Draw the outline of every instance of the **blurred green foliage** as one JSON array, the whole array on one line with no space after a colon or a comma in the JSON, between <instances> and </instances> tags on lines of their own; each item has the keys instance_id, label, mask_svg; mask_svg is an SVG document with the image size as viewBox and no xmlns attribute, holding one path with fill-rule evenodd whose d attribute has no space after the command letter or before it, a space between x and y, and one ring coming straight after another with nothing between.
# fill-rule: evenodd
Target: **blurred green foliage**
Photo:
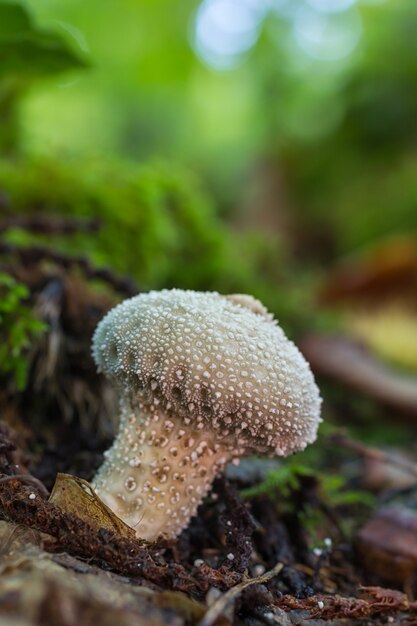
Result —
<instances>
[{"instance_id":1,"label":"blurred green foliage","mask_svg":"<svg viewBox=\"0 0 417 626\"><path fill-rule=\"evenodd\" d=\"M288 461L284 463L276 469L270 471L262 482L254 486L243 490L241 493L243 497L250 499L260 495L266 495L273 496L277 494L288 500L294 491L299 490L301 486L300 481L303 477L315 476L315 472L310 468L300 463Z\"/></svg>"},{"instance_id":2,"label":"blurred green foliage","mask_svg":"<svg viewBox=\"0 0 417 626\"><path fill-rule=\"evenodd\" d=\"M38 28L33 22L28 11L23 5L7 0L1 0L0 5L0 115L1 120L0 131L0 148L4 153L16 150L18 146L18 130L17 111L19 104L19 99L34 80L70 69L83 67L85 64L81 57L72 50L61 36Z\"/></svg>"},{"instance_id":3,"label":"blurred green foliage","mask_svg":"<svg viewBox=\"0 0 417 626\"><path fill-rule=\"evenodd\" d=\"M310 318L314 281L301 277L294 283L284 264L280 264L281 253L264 237L262 241L231 231L217 215L213 205L193 175L180 167L163 163L144 166L116 163L67 161L63 163L39 159L0 159L0 183L2 210L5 215L38 213L81 218L98 218L102 226L97 234L81 230L70 237L33 234L17 228L9 230L3 236L3 241L19 245L40 244L57 248L68 253L85 255L97 266L107 266L120 273L134 278L140 289L177 288L219 291L223 293L252 293L280 314L280 320L290 333L306 326L306 317ZM274 278L279 277L281 288L274 287Z\"/></svg>"},{"instance_id":4,"label":"blurred green foliage","mask_svg":"<svg viewBox=\"0 0 417 626\"><path fill-rule=\"evenodd\" d=\"M200 60L191 45L198 0L168 1L125 0L121 6L92 0L87 4L81 0L45 1L27 0L41 28L53 29L82 50L81 57L88 57L92 68L66 79L59 77L37 85L24 101L22 109L22 150L49 156L58 153L79 157L104 155L111 160L147 160L156 158L185 165L206 182L216 203L216 212L233 220L256 213L260 203L269 202L264 193L257 197L254 188L260 185L258 173L265 163L272 165L272 178L281 182L272 199L275 214L286 213L294 228L289 232L271 233L276 248L284 238L293 255L318 265L385 235L417 228L415 162L417 99L417 42L413 34L417 26L417 6L414 0L387 0L380 2L360 2L333 17L348 27L353 17L359 22L360 37L350 54L329 60L314 57L297 44L297 11L305 9L308 0L294 0L266 13L258 42L232 70L219 72ZM263 237L268 228L260 219L259 228Z\"/></svg>"},{"instance_id":5,"label":"blurred green foliage","mask_svg":"<svg viewBox=\"0 0 417 626\"><path fill-rule=\"evenodd\" d=\"M417 4L411 0L386 1L363 11L364 29L360 56L352 62L343 80L323 105L322 115L330 115L337 110L339 119L332 130L313 142L302 141L288 149L285 159L287 169L291 176L294 200L301 209L301 219L316 230L324 227L330 235L332 255L338 255L388 235L417 230L417 179L415 175L417 164L416 146L417 130L417 41L414 34L417 28Z\"/></svg>"},{"instance_id":6,"label":"blurred green foliage","mask_svg":"<svg viewBox=\"0 0 417 626\"><path fill-rule=\"evenodd\" d=\"M277 495L288 501L292 493L300 489L303 477L309 477L318 479L320 484L320 494L324 502L332 506L339 506L357 504L365 504L371 506L375 500L370 493L363 490L353 489L349 486L347 476L319 474L317 472L317 467L311 467L303 464L302 462L289 460L284 462L276 469L269 472L264 481L257 485L246 489L241 492L244 497L249 499L263 494L273 497ZM288 505L289 501L284 504Z\"/></svg>"},{"instance_id":7,"label":"blurred green foliage","mask_svg":"<svg viewBox=\"0 0 417 626\"><path fill-rule=\"evenodd\" d=\"M384 235L417 229L415 155L417 100L417 40L413 35L417 22L417 6L413 0L388 0L376 3L359 2L336 15L339 24L358 22L360 35L350 54L326 61L306 52L298 41L297 11L307 8L307 0L288 2L288 12L270 9L262 20L257 43L229 71L218 71L199 58L193 46L199 0L123 0L122 4L78 0L0 1L0 9L6 17L0 30L0 46L4 44L4 68L11 67L22 84L9 107L10 119L20 119L20 138L3 142L0 181L4 211L37 212L100 217L104 226L98 235L81 234L74 239L54 242L64 249L89 255L95 263L111 265L115 270L134 276L143 288L177 287L251 292L261 298L294 331L316 322L312 294L322 271L339 256ZM10 81L10 73L0 75L0 95ZM19 158L6 158L12 144ZM2 128L9 129L17 125L7 122ZM333 323L320 317L317 324Z\"/></svg>"},{"instance_id":8,"label":"blurred green foliage","mask_svg":"<svg viewBox=\"0 0 417 626\"><path fill-rule=\"evenodd\" d=\"M86 254L98 265L107 265L119 272L132 276L145 288L158 288L171 286L233 290L251 280L251 269L236 254L237 242L227 236L212 207L192 176L171 165L139 166L99 164L88 163L85 168L77 162L62 164L43 159L19 162L7 160L0 161L0 188L3 193L4 213L32 214L39 212L77 217L98 217L103 226L98 233L81 232L69 241L56 239L54 244L71 252ZM31 242L33 237L22 232L10 232L7 239L22 244Z\"/></svg>"},{"instance_id":9,"label":"blurred green foliage","mask_svg":"<svg viewBox=\"0 0 417 626\"><path fill-rule=\"evenodd\" d=\"M310 546L319 545L328 526L327 511L336 509L346 512L361 509L367 512L375 503L375 497L368 491L356 488L349 483L349 478L344 474L329 474L327 470L322 472L317 469L325 460L327 451L322 449L320 453L315 455L321 458L320 464L303 465L303 453L301 453L301 461L286 460L277 468L269 472L262 482L252 487L242 490L241 495L248 500L264 494L275 501L281 512L297 515L304 529L309 532ZM314 505L306 500L302 506L296 494L303 490L303 483L307 478L317 482L317 488L318 502ZM345 515L339 518L340 529L346 537L354 530L354 516ZM321 447L319 442L315 447Z\"/></svg>"},{"instance_id":10,"label":"blurred green foliage","mask_svg":"<svg viewBox=\"0 0 417 626\"><path fill-rule=\"evenodd\" d=\"M7 382L15 390L22 391L26 383L28 371L27 353L33 341L45 328L44 324L36 317L27 303L29 292L26 286L16 281L6 273L0 273L0 378L3 382Z\"/></svg>"}]
</instances>

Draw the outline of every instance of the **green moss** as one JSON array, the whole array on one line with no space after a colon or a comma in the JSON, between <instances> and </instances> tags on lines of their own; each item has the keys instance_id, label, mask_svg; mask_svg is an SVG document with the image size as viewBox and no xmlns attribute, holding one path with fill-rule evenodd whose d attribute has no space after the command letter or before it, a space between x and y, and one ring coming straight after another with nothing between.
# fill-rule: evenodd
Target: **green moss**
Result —
<instances>
[{"instance_id":1,"label":"green moss","mask_svg":"<svg viewBox=\"0 0 417 626\"><path fill-rule=\"evenodd\" d=\"M212 207L191 176L168 165L137 167L125 164L121 166L93 163L57 163L50 160L37 161L0 161L0 190L5 198L6 210L10 213L28 214L37 212L74 217L98 218L103 225L98 234L80 233L70 239L54 240L54 245L75 254L86 254L96 265L108 265L117 271L134 277L143 288L159 288L166 286L201 289L234 289L245 283L245 262L237 262L236 251L238 247L217 218Z\"/></svg>"},{"instance_id":2,"label":"green moss","mask_svg":"<svg viewBox=\"0 0 417 626\"><path fill-rule=\"evenodd\" d=\"M27 353L33 341L45 328L44 324L38 320L26 303L29 294L26 286L16 281L8 274L0 273L0 378L13 388L19 391L24 390L27 380L28 366Z\"/></svg>"},{"instance_id":3,"label":"green moss","mask_svg":"<svg viewBox=\"0 0 417 626\"><path fill-rule=\"evenodd\" d=\"M98 233L82 232L69 236L48 236L34 235L18 229L5 233L6 240L20 245L41 244L75 255L85 255L97 266L108 266L114 271L134 279L142 290L177 287L185 289L212 290L224 293L250 293L261 300L277 317L287 333L293 336L312 324L317 312L314 300L314 281L309 273L298 270L295 277L283 252L271 243L254 245L253 238L235 232L219 218L215 208L194 176L179 167L164 163L142 166L125 163L60 161L49 159L22 159L18 160L0 160L0 197L4 213L26 215L41 213L46 215L99 220L101 227Z\"/></svg>"}]
</instances>

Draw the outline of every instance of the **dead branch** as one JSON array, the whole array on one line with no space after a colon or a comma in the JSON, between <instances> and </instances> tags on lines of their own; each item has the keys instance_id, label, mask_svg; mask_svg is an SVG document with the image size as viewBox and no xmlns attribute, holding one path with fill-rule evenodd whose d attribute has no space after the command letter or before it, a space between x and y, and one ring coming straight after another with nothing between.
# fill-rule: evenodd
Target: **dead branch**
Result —
<instances>
[{"instance_id":1,"label":"dead branch","mask_svg":"<svg viewBox=\"0 0 417 626\"><path fill-rule=\"evenodd\" d=\"M385 366L363 349L361 345L342 337L315 335L306 338L301 345L302 351L316 373L336 380L360 392L393 409L417 418L417 379L412 377L403 375Z\"/></svg>"},{"instance_id":2,"label":"dead branch","mask_svg":"<svg viewBox=\"0 0 417 626\"><path fill-rule=\"evenodd\" d=\"M59 234L68 235L80 232L88 232L93 233L98 231L100 227L100 220L95 218L85 219L65 218L38 213L35 215L18 215L8 217L0 221L0 235L14 228L22 229L34 234Z\"/></svg>"},{"instance_id":3,"label":"dead branch","mask_svg":"<svg viewBox=\"0 0 417 626\"><path fill-rule=\"evenodd\" d=\"M329 442L331 445L340 447L351 450L364 457L397 467L417 478L417 464L401 456L369 446L356 441L341 433L338 433L329 437Z\"/></svg>"},{"instance_id":4,"label":"dead branch","mask_svg":"<svg viewBox=\"0 0 417 626\"><path fill-rule=\"evenodd\" d=\"M42 246L28 246L22 247L7 243L0 243L0 255L8 256L12 255L16 256L23 265L36 265L46 261L52 262L65 270L76 269L82 272L85 277L90 280L100 280L109 285L117 292L128 296L132 296L138 294L139 290L135 283L130 279L121 277L116 275L108 268L95 268L87 258L82 256L70 256L64 253Z\"/></svg>"},{"instance_id":5,"label":"dead branch","mask_svg":"<svg viewBox=\"0 0 417 626\"><path fill-rule=\"evenodd\" d=\"M407 596L400 591L378 587L360 587L362 597L358 598L334 595L318 595L303 599L298 599L293 596L286 595L275 601L275 605L287 611L308 611L310 618L330 620L345 618L363 619L380 615L389 615L395 613L408 611L414 613L417 607L415 603L410 603Z\"/></svg>"},{"instance_id":6,"label":"dead branch","mask_svg":"<svg viewBox=\"0 0 417 626\"><path fill-rule=\"evenodd\" d=\"M284 566L283 563L278 563L273 569L260 576L244 581L228 590L228 591L217 599L208 610L201 621L200 621L198 626L211 626L226 612L228 608L239 596L247 587L257 584L263 584L280 573Z\"/></svg>"}]
</instances>

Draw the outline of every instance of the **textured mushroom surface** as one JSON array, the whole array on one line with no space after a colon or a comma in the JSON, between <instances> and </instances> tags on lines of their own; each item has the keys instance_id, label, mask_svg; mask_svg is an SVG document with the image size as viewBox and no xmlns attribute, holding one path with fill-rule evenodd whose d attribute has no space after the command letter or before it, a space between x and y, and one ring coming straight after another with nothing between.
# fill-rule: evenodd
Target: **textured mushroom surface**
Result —
<instances>
[{"instance_id":1,"label":"textured mushroom surface","mask_svg":"<svg viewBox=\"0 0 417 626\"><path fill-rule=\"evenodd\" d=\"M99 369L119 385L121 396L120 430L117 437L93 483L98 494L125 522L136 528L138 536L151 539L162 533L173 536L186 526L215 477L227 463L251 452L285 456L303 448L314 440L320 419L320 396L308 363L260 302L247 295L222 296L218 294L176 290L165 290L136 296L115 307L98 325L93 342L93 354Z\"/></svg>"}]
</instances>

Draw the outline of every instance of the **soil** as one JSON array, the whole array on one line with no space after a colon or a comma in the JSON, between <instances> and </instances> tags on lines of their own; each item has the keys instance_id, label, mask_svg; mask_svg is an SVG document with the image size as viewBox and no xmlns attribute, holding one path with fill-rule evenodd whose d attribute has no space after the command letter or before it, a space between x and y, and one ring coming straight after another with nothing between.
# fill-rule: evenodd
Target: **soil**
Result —
<instances>
[{"instance_id":1,"label":"soil","mask_svg":"<svg viewBox=\"0 0 417 626\"><path fill-rule=\"evenodd\" d=\"M301 472L295 481L289 481L284 488L255 489L264 482L271 468L270 462L251 458L219 478L187 529L176 540L147 543L95 525L47 500L58 473L66 473L87 480L91 479L113 437L116 400L110 388L97 373L90 354L91 334L105 311L136 287L114 279L110 271L94 277L86 266L69 267L64 258L45 263L45 255L36 254L30 263L16 263L6 269L30 287L32 305L49 327L29 353L30 367L28 385L22 394L5 386L0 393L0 601L0 625L72 626L95 624L201 624L239 624L250 626L265 624L417 624L416 579L417 558L412 557L391 577L391 564L404 557L401 546L387 556L386 545L363 532L369 519L378 514L378 508L329 501L324 495L319 474ZM328 474L346 472L346 455L333 450L325 462ZM393 538L405 523L394 516L389 521ZM360 462L354 450L347 454L349 464ZM410 543L413 539L413 524L407 522Z\"/></svg>"}]
</instances>

